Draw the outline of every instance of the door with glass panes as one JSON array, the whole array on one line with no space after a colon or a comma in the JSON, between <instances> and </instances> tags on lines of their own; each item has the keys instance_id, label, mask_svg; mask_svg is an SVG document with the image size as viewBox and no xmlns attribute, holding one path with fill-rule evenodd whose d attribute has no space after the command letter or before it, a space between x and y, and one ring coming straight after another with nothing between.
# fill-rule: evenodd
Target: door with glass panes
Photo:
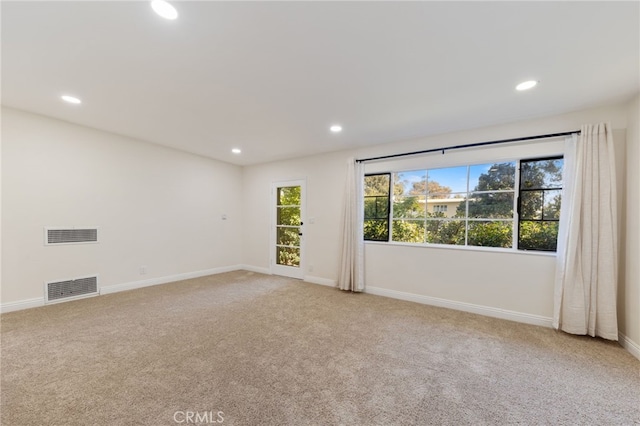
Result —
<instances>
[{"instance_id":1,"label":"door with glass panes","mask_svg":"<svg viewBox=\"0 0 640 426\"><path fill-rule=\"evenodd\" d=\"M272 186L272 211L271 254L271 270L273 274L302 279L304 275L303 264L304 254L303 250L304 242L303 220L305 211L304 200L305 182L301 180L275 182Z\"/></svg>"}]
</instances>

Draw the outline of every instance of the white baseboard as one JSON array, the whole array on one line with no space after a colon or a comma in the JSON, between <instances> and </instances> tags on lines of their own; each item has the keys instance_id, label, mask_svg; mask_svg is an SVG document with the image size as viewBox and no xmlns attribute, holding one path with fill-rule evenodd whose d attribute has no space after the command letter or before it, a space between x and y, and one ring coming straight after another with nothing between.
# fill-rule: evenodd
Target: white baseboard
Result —
<instances>
[{"instance_id":1,"label":"white baseboard","mask_svg":"<svg viewBox=\"0 0 640 426\"><path fill-rule=\"evenodd\" d=\"M242 269L241 265L234 265L232 266L222 267L198 271L173 275L126 283L117 284L109 286L101 286L100 291L101 295L151 286L200 277L234 271Z\"/></svg>"},{"instance_id":2,"label":"white baseboard","mask_svg":"<svg viewBox=\"0 0 640 426\"><path fill-rule=\"evenodd\" d=\"M272 275L271 270L268 268L254 266L250 265L242 264L243 265L239 265L239 269L244 270L251 272L259 273L268 275Z\"/></svg>"},{"instance_id":3,"label":"white baseboard","mask_svg":"<svg viewBox=\"0 0 640 426\"><path fill-rule=\"evenodd\" d=\"M640 360L640 344L633 341L625 335L623 333L619 333L619 341L620 345L624 348L636 358Z\"/></svg>"},{"instance_id":4,"label":"white baseboard","mask_svg":"<svg viewBox=\"0 0 640 426\"><path fill-rule=\"evenodd\" d=\"M32 308L44 306L45 302L44 297L28 299L14 302L9 302L0 304L0 312L3 313L15 311Z\"/></svg>"},{"instance_id":5,"label":"white baseboard","mask_svg":"<svg viewBox=\"0 0 640 426\"><path fill-rule=\"evenodd\" d=\"M231 265L233 266L222 267L161 277L107 286L100 286L99 291L100 295L108 294L123 291L131 290L178 281L223 273L246 269L241 265ZM0 304L0 312L3 313L43 306L45 305L45 300L43 296L42 298L37 298L5 303ZM61 303L69 300L59 301Z\"/></svg>"},{"instance_id":6,"label":"white baseboard","mask_svg":"<svg viewBox=\"0 0 640 426\"><path fill-rule=\"evenodd\" d=\"M552 318L491 307L426 296L375 287L366 287L365 292L371 294L424 304L429 305L447 308L503 319L529 324L548 327L552 327Z\"/></svg>"},{"instance_id":7,"label":"white baseboard","mask_svg":"<svg viewBox=\"0 0 640 426\"><path fill-rule=\"evenodd\" d=\"M333 287L336 287L336 281L331 279L324 278L306 275L303 280L310 283Z\"/></svg>"},{"instance_id":8,"label":"white baseboard","mask_svg":"<svg viewBox=\"0 0 640 426\"><path fill-rule=\"evenodd\" d=\"M453 309L477 314L524 323L548 327L552 327L552 319L546 317L479 305L420 295L375 287L367 287L365 292L370 294L435 306ZM267 268L241 264L162 277L101 287L100 294L106 294L129 290L194 278L241 270L271 275L271 271ZM0 313L6 313L26 309L45 306L45 297L41 297L12 302L0 303ZM619 333L619 344L640 361L640 344L633 341L622 333ZM307 275L303 278L305 282L332 287L336 286L335 280Z\"/></svg>"}]
</instances>

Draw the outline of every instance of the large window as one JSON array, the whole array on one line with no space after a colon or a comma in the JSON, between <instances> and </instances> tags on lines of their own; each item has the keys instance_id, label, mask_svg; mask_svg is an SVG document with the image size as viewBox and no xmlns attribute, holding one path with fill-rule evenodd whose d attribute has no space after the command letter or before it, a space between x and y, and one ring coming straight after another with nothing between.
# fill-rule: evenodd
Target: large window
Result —
<instances>
[{"instance_id":1,"label":"large window","mask_svg":"<svg viewBox=\"0 0 640 426\"><path fill-rule=\"evenodd\" d=\"M408 243L493 247L511 249L554 251L556 246L562 183L562 158L555 157L542 159L492 163L371 175L365 177L365 240L388 241ZM517 175L518 164L521 170Z\"/></svg>"}]
</instances>

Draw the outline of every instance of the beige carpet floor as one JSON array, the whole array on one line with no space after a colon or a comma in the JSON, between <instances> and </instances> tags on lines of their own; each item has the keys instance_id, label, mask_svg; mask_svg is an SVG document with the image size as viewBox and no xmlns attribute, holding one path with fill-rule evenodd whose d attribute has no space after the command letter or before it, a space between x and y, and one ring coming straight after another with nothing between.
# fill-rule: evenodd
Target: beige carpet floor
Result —
<instances>
[{"instance_id":1,"label":"beige carpet floor","mask_svg":"<svg viewBox=\"0 0 640 426\"><path fill-rule=\"evenodd\" d=\"M553 330L365 294L352 294L295 280L240 271L4 314L1 318L1 425L172 425L183 424L280 425L640 425L640 362L615 343L592 338L571 336Z\"/></svg>"}]
</instances>

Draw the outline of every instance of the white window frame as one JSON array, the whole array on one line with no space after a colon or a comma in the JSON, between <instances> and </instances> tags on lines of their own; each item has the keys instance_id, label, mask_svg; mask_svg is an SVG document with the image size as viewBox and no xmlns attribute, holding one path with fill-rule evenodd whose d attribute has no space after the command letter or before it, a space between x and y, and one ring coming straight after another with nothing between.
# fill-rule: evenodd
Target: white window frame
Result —
<instances>
[{"instance_id":1,"label":"white window frame","mask_svg":"<svg viewBox=\"0 0 640 426\"><path fill-rule=\"evenodd\" d=\"M403 159L396 159L365 164L365 174L391 173L392 182L390 196L393 197L393 174L409 171L437 169L461 166L469 166L492 163L511 162L516 162L516 173L513 192L513 219L504 219L512 222L512 248L477 246L467 246L467 232L465 232L465 246L428 243L410 243L393 241L393 201L390 202L389 211L389 241L379 241L365 240L366 244L409 246L428 248L480 251L519 254L523 255L556 256L556 252L527 250L518 250L517 224L519 220L517 208L520 180L520 161L536 158L564 156L564 138L556 138L523 145L514 144L501 147L494 147L478 150L473 153L474 160L459 158L469 156L469 152L449 152L445 155L433 155L410 157ZM568 184L564 181L563 187ZM465 219L468 220L468 211Z\"/></svg>"}]
</instances>

